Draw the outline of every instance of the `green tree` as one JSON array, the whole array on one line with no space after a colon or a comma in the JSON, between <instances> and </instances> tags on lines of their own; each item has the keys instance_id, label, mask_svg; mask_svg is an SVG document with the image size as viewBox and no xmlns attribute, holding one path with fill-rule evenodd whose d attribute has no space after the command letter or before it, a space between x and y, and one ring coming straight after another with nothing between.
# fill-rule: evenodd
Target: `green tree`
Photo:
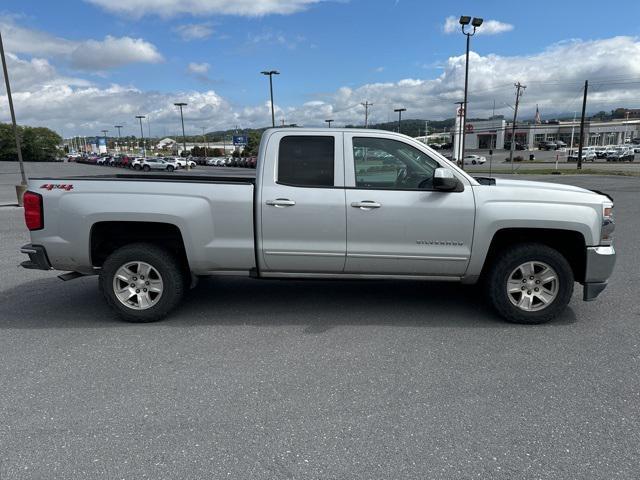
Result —
<instances>
[{"instance_id":1,"label":"green tree","mask_svg":"<svg viewBox=\"0 0 640 480\"><path fill-rule=\"evenodd\" d=\"M24 161L48 161L52 160L61 153L59 146L63 140L56 132L44 127L27 127L18 126L18 131L20 138L23 157ZM12 126L9 124L0 124L0 160L7 161L17 161L17 153Z\"/></svg>"}]
</instances>

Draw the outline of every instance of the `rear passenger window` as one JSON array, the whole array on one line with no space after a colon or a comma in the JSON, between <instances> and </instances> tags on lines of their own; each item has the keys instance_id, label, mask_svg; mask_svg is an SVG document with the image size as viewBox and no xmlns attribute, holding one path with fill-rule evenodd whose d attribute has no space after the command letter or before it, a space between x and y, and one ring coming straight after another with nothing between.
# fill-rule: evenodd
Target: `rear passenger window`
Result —
<instances>
[{"instance_id":1,"label":"rear passenger window","mask_svg":"<svg viewBox=\"0 0 640 480\"><path fill-rule=\"evenodd\" d=\"M334 186L334 136L295 136L287 136L281 139L279 147L278 166L278 183L295 186L310 187L329 187Z\"/></svg>"}]
</instances>

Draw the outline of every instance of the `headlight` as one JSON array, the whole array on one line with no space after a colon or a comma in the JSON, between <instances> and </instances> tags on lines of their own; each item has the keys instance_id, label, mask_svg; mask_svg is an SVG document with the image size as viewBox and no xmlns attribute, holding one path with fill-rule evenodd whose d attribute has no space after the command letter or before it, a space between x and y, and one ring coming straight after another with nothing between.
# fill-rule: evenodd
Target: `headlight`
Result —
<instances>
[{"instance_id":1,"label":"headlight","mask_svg":"<svg viewBox=\"0 0 640 480\"><path fill-rule=\"evenodd\" d=\"M600 245L611 245L613 238L613 233L615 229L615 224L613 214L613 203L609 202L605 202L603 205L603 215L601 231Z\"/></svg>"}]
</instances>

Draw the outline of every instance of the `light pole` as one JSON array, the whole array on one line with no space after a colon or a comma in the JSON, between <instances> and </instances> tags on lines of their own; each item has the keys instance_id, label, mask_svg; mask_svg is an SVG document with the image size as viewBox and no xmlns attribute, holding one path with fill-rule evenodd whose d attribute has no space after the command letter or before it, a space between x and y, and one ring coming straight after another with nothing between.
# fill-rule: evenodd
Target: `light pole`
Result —
<instances>
[{"instance_id":1,"label":"light pole","mask_svg":"<svg viewBox=\"0 0 640 480\"><path fill-rule=\"evenodd\" d=\"M331 119L328 119L324 121L328 124L328 128L331 128L331 123L335 120Z\"/></svg>"},{"instance_id":2,"label":"light pole","mask_svg":"<svg viewBox=\"0 0 640 480\"><path fill-rule=\"evenodd\" d=\"M398 108L393 111L398 113L398 133L401 133L401 116L403 111L406 111L406 108Z\"/></svg>"},{"instance_id":3,"label":"light pole","mask_svg":"<svg viewBox=\"0 0 640 480\"><path fill-rule=\"evenodd\" d=\"M139 119L140 125L141 136L143 151L143 157L146 157L146 149L144 139L143 128L142 123L142 119L144 119L146 117L142 115L139 115L135 117L138 119Z\"/></svg>"},{"instance_id":4,"label":"light pole","mask_svg":"<svg viewBox=\"0 0 640 480\"><path fill-rule=\"evenodd\" d=\"M104 129L100 131L104 134L103 135L105 140L105 153L108 153L108 147L107 132L108 134L109 130Z\"/></svg>"},{"instance_id":5,"label":"light pole","mask_svg":"<svg viewBox=\"0 0 640 480\"><path fill-rule=\"evenodd\" d=\"M461 119L463 123L462 132L461 155L464 160L465 147L466 120L468 92L468 80L469 60L470 38L472 36L476 33L476 29L481 26L483 22L483 18L472 18L468 16L461 16L459 20L462 32L466 37L466 54L465 75L464 96L463 115ZM473 30L469 32L465 30L465 27L471 23ZM464 162L463 160L461 169L464 169Z\"/></svg>"},{"instance_id":6,"label":"light pole","mask_svg":"<svg viewBox=\"0 0 640 480\"><path fill-rule=\"evenodd\" d=\"M272 127L275 127L274 103L273 98L273 90L272 77L273 75L277 75L281 74L278 71L274 70L271 70L267 71L262 71L261 74L269 76L270 94L271 111L272 121Z\"/></svg>"},{"instance_id":7,"label":"light pole","mask_svg":"<svg viewBox=\"0 0 640 480\"><path fill-rule=\"evenodd\" d=\"M5 82L12 123L15 139L21 176L21 185L16 185L16 190L18 205L23 206L23 196L27 186L27 180L24 167L21 149L20 136L18 131L12 97L4 49L1 34L0 36L0 56L2 61L3 71Z\"/></svg>"},{"instance_id":8,"label":"light pole","mask_svg":"<svg viewBox=\"0 0 640 480\"><path fill-rule=\"evenodd\" d=\"M120 125L115 125L114 128L116 128L118 132L118 151L120 151L119 148L121 148L121 128L124 126Z\"/></svg>"},{"instance_id":9,"label":"light pole","mask_svg":"<svg viewBox=\"0 0 640 480\"><path fill-rule=\"evenodd\" d=\"M180 111L182 128L183 140L183 151L187 152L186 151L186 139L184 126L183 111L183 107L187 106L187 103L181 102L176 102L178 103L174 103L174 105L179 107ZM186 170L190 170L189 160L186 160Z\"/></svg>"}]
</instances>

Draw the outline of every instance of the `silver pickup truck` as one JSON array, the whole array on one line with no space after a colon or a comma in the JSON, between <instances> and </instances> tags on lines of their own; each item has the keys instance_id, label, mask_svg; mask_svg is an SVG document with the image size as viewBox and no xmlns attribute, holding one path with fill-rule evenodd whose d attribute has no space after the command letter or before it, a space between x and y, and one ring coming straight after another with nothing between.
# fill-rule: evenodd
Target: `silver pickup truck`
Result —
<instances>
[{"instance_id":1,"label":"silver pickup truck","mask_svg":"<svg viewBox=\"0 0 640 480\"><path fill-rule=\"evenodd\" d=\"M605 194L571 186L526 181L472 177L428 147L407 136L376 130L283 128L266 130L261 140L256 177L191 174L142 174L31 180L24 198L26 222L32 241L21 249L30 257L22 267L70 271L60 278L98 274L100 287L108 304L126 320L137 322L157 321L177 306L184 293L201 276L241 275L264 279L286 278L327 279L395 279L449 281L482 285L490 302L505 319L519 323L543 323L562 313L572 296L575 281L583 285L583 300L593 300L605 288L614 266L612 199Z\"/></svg>"}]
</instances>

